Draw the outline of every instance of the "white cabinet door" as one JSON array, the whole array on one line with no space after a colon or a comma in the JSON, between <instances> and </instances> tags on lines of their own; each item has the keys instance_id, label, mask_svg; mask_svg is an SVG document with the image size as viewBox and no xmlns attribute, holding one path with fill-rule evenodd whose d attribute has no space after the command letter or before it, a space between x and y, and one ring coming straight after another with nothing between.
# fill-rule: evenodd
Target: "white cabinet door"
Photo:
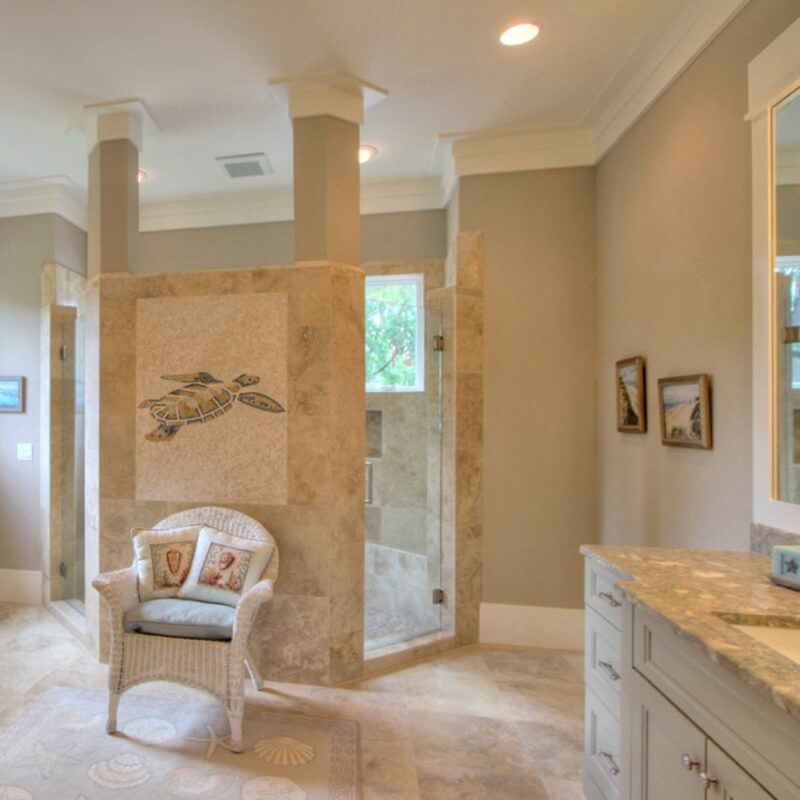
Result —
<instances>
[{"instance_id":1,"label":"white cabinet door","mask_svg":"<svg viewBox=\"0 0 800 800\"><path fill-rule=\"evenodd\" d=\"M774 800L773 796L768 793L734 761L709 740L707 744L707 754L705 775L709 778L706 800Z\"/></svg>"},{"instance_id":2,"label":"white cabinet door","mask_svg":"<svg viewBox=\"0 0 800 800\"><path fill-rule=\"evenodd\" d=\"M638 800L705 800L705 789L698 776L705 762L706 737L695 725L638 674L634 673L632 684L632 735L631 739L632 757L632 799Z\"/></svg>"}]
</instances>

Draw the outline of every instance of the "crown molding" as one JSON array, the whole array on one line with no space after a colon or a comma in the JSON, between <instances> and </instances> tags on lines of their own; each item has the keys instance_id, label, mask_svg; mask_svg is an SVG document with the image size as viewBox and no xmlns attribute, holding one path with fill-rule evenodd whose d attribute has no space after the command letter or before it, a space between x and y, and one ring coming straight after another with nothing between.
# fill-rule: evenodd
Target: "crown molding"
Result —
<instances>
[{"instance_id":1,"label":"crown molding","mask_svg":"<svg viewBox=\"0 0 800 800\"><path fill-rule=\"evenodd\" d=\"M329 71L323 72L280 77L269 80L269 85L278 100L288 104L290 118L294 119L311 116L330 115L359 125L363 124L365 111L380 102L388 96L387 90L358 76L346 72Z\"/></svg>"},{"instance_id":2,"label":"crown molding","mask_svg":"<svg viewBox=\"0 0 800 800\"><path fill-rule=\"evenodd\" d=\"M294 217L293 194L290 189L257 192L241 192L220 194L182 201L142 204L140 208L140 231L145 232L189 228L195 228L291 221ZM366 215L440 209L444 206L441 183L437 179L390 182L361 185L361 213Z\"/></svg>"},{"instance_id":3,"label":"crown molding","mask_svg":"<svg viewBox=\"0 0 800 800\"><path fill-rule=\"evenodd\" d=\"M294 215L292 191L287 188L265 191L232 192L169 202L143 203L140 207L140 231L144 232L291 221ZM38 179L0 182L0 218L56 213L86 232L88 223L85 191L64 175ZM366 215L442 209L446 205L441 182L435 178L430 179L375 183L361 185L361 213Z\"/></svg>"},{"instance_id":4,"label":"crown molding","mask_svg":"<svg viewBox=\"0 0 800 800\"><path fill-rule=\"evenodd\" d=\"M495 173L591 165L595 162L591 131L587 129L524 129L481 131L445 134L441 137L452 142L452 158L455 177Z\"/></svg>"},{"instance_id":5,"label":"crown molding","mask_svg":"<svg viewBox=\"0 0 800 800\"><path fill-rule=\"evenodd\" d=\"M595 156L598 161L627 132L679 77L738 12L747 4L748 0L699 0L689 6L664 33L643 64L634 69L630 65L627 70L633 73L625 85L606 105L592 124Z\"/></svg>"},{"instance_id":6,"label":"crown molding","mask_svg":"<svg viewBox=\"0 0 800 800\"><path fill-rule=\"evenodd\" d=\"M626 71L630 74L620 90L582 127L547 129L538 128L492 129L441 134L434 150L431 172L441 171L441 178L364 184L361 189L361 208L363 215L446 208L451 200L460 176L593 165L643 116L745 4L748 0L697 0L665 31L643 65L627 64L615 80L623 80ZM140 208L140 230L151 231L287 221L293 219L293 200L290 188L259 192L235 192L187 198L177 201L143 203ZM53 212L86 230L86 192L64 175L33 180L0 182L0 217ZM294 91L327 87L356 99L361 110L385 98L386 91L353 75L336 73L322 73L313 75L278 78L270 82L277 99L287 102ZM101 105L103 109L131 112L133 100ZM781 183L793 182L800 166L778 176ZM146 119L145 132L155 127Z\"/></svg>"},{"instance_id":7,"label":"crown molding","mask_svg":"<svg viewBox=\"0 0 800 800\"><path fill-rule=\"evenodd\" d=\"M33 179L12 181L0 181L0 218L5 218L52 213L57 214L83 230L87 228L86 196L84 191L67 176L60 175Z\"/></svg>"}]
</instances>

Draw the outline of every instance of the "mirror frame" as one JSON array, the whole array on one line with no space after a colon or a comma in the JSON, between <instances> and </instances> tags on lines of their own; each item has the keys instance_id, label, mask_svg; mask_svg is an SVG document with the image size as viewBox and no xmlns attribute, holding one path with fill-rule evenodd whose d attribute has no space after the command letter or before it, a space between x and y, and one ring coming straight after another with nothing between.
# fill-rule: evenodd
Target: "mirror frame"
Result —
<instances>
[{"instance_id":1,"label":"mirror frame","mask_svg":"<svg viewBox=\"0 0 800 800\"><path fill-rule=\"evenodd\" d=\"M752 288L753 292L752 342L753 418L753 522L800 533L800 505L777 500L777 484L778 450L776 443L777 422L775 392L775 327L772 323L774 304L773 264L776 250L774 228L774 200L773 115L775 106L800 87L800 20L797 20L752 61L748 68L748 119L751 123L752 145L752 236L753 258Z\"/></svg>"}]
</instances>

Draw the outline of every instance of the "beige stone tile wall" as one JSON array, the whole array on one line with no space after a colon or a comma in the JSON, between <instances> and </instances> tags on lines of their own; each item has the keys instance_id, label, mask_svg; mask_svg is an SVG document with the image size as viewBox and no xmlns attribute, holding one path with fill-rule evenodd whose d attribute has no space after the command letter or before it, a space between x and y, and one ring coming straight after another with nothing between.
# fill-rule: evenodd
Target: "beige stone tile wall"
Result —
<instances>
[{"instance_id":1,"label":"beige stone tile wall","mask_svg":"<svg viewBox=\"0 0 800 800\"><path fill-rule=\"evenodd\" d=\"M89 286L87 413L87 490L100 500L87 503L87 557L95 572L127 566L132 558L130 527L152 524L174 511L205 504L198 498L145 499L137 490L136 455L141 431L137 432L137 302L155 298L213 298L223 303L258 303L254 296L271 294L288 302L285 325L286 415L285 503L269 497L248 500L215 496L212 502L245 512L262 522L275 537L281 553L281 571L273 603L259 615L250 644L259 670L267 679L327 684L345 680L361 673L363 646L363 478L364 439L363 272L357 268L316 262L286 267L165 275L100 275ZM105 638L94 596L88 611L100 653L105 652ZM204 454L196 469L214 472L214 449ZM253 471L271 467L257 456L251 465ZM255 409L235 409L232 413L259 414ZM242 320L241 336L248 336L247 324Z\"/></svg>"},{"instance_id":2,"label":"beige stone tile wall","mask_svg":"<svg viewBox=\"0 0 800 800\"><path fill-rule=\"evenodd\" d=\"M483 234L478 232L460 232L446 262L447 287L432 294L429 301L441 314L445 345L443 364L442 531L442 580L448 599L443 611L443 629L454 633L457 643L462 644L478 641L479 611L482 591L483 533L482 479L483 453Z\"/></svg>"}]
</instances>

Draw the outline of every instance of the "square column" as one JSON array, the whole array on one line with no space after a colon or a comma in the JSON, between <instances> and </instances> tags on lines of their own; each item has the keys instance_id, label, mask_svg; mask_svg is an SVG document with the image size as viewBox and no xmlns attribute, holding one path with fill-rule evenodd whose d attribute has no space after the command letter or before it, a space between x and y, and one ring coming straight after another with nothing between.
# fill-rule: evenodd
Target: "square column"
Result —
<instances>
[{"instance_id":1,"label":"square column","mask_svg":"<svg viewBox=\"0 0 800 800\"><path fill-rule=\"evenodd\" d=\"M295 261L325 260L352 265L360 264L360 181L358 155L359 139L359 126L353 122L329 115L299 117L293 120L294 170Z\"/></svg>"},{"instance_id":2,"label":"square column","mask_svg":"<svg viewBox=\"0 0 800 800\"><path fill-rule=\"evenodd\" d=\"M91 586L91 580L99 573L118 566L108 526L100 523L107 515L108 503L127 489L129 481L124 469L125 458L132 445L133 430L124 409L129 403L126 387L120 378L123 366L132 358L132 329L116 336L113 321L118 312L108 300L108 281L118 287L136 265L138 249L139 215L138 161L142 138L142 121L150 118L139 100L85 107L83 117L89 155L88 212L88 277L86 297L85 452L85 538L86 616L89 641L93 652L102 658L106 651L107 635L98 595Z\"/></svg>"},{"instance_id":3,"label":"square column","mask_svg":"<svg viewBox=\"0 0 800 800\"><path fill-rule=\"evenodd\" d=\"M360 125L364 122L364 111L388 96L385 90L356 76L345 73L329 72L280 78L269 81L276 91L285 93L293 125L295 262L324 261L355 266L360 264L360 170L358 156Z\"/></svg>"},{"instance_id":4,"label":"square column","mask_svg":"<svg viewBox=\"0 0 800 800\"><path fill-rule=\"evenodd\" d=\"M126 273L135 268L138 252L139 210L138 159L141 147L143 120L152 123L143 105L138 100L84 107L83 118L89 152L88 211L88 278L107 272Z\"/></svg>"}]
</instances>

